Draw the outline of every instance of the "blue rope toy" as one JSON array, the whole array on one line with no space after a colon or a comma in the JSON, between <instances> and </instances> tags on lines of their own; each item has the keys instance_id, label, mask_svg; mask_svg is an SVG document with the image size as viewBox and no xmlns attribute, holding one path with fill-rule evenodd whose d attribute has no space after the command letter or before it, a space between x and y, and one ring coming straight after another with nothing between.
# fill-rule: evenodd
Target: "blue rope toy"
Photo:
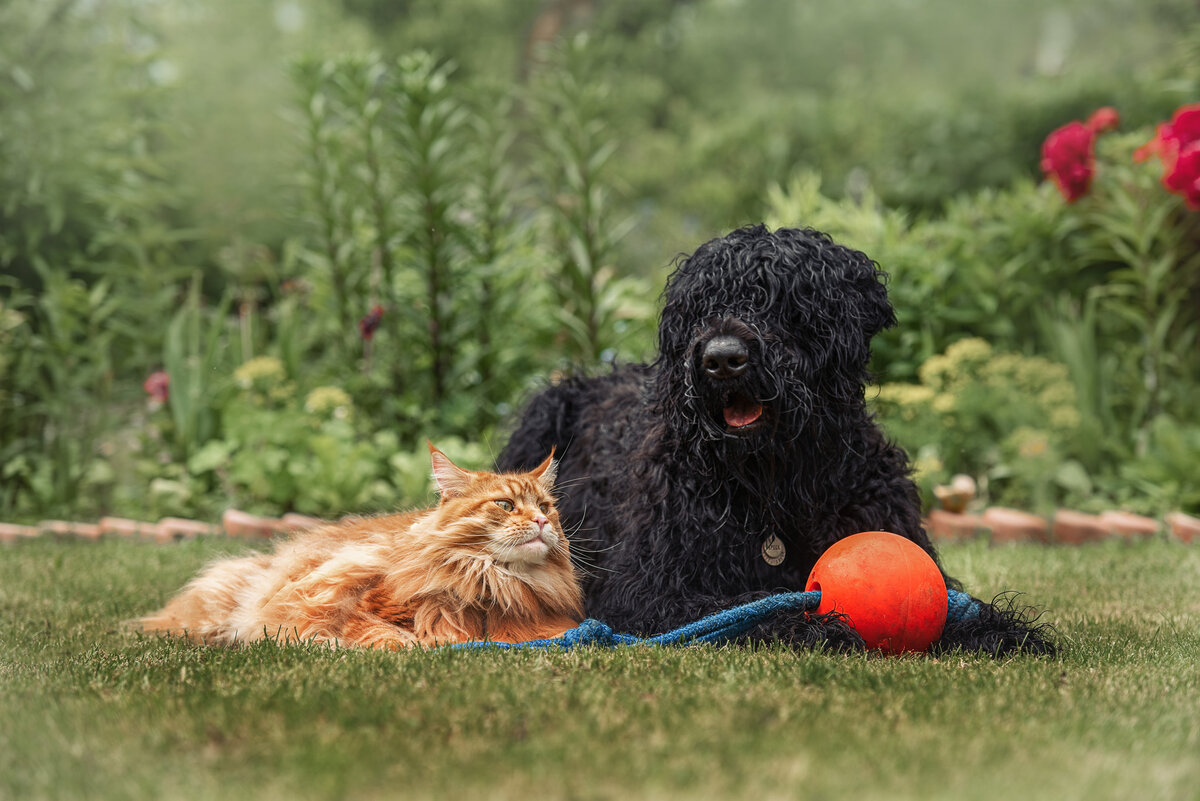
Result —
<instances>
[{"instance_id":1,"label":"blue rope toy","mask_svg":"<svg viewBox=\"0 0 1200 801\"><path fill-rule=\"evenodd\" d=\"M815 611L820 604L821 592L817 591L782 593L718 612L670 631L647 638L613 632L608 625L593 619L586 619L578 626L563 633L560 637L513 643L478 641L455 644L447 647L473 649L482 648L521 649L571 648L579 646L595 646L610 647L639 644L643 645L672 646L727 642L782 611ZM969 620L978 617L980 604L966 593L948 589L947 623Z\"/></svg>"}]
</instances>

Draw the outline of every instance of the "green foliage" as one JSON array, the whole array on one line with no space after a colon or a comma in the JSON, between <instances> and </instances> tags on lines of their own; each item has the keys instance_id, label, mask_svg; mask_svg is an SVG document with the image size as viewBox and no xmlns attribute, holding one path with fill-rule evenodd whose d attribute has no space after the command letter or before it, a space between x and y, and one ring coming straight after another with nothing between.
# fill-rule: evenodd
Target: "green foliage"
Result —
<instances>
[{"instance_id":1,"label":"green foliage","mask_svg":"<svg viewBox=\"0 0 1200 801\"><path fill-rule=\"evenodd\" d=\"M493 426L538 366L531 356L549 344L556 328L554 306L564 301L551 293L545 271L550 259L525 202L511 160L517 131L510 120L512 104L483 87L455 80L453 65L418 51L386 64L378 55L301 63L296 71L305 123L311 242L299 255L313 288L314 311L328 320L333 312L338 326L329 336L342 350L342 362L361 353L361 376L347 385L359 405L375 420L387 423L407 444L419 441L435 425L441 432L472 436ZM374 338L360 340L353 322L377 304L383 308L382 327ZM569 199L606 191L596 182L563 190ZM610 316L599 321L593 340L615 325L611 308L601 307Z\"/></svg>"},{"instance_id":2,"label":"green foliage","mask_svg":"<svg viewBox=\"0 0 1200 801\"><path fill-rule=\"evenodd\" d=\"M1125 136L1102 137L1098 144L1099 174L1092 192L1080 202L1080 229L1072 241L1076 265L1105 269L1105 283L1089 287L1089 296L1095 298L1114 347L1121 360L1122 374L1138 378L1123 388L1123 406L1130 415L1124 422L1136 435L1136 452L1145 453L1151 422L1163 412L1186 415L1194 413L1192 382L1200 372L1200 351L1197 346L1200 318L1195 301L1200 288L1200 220L1185 208L1177 197L1164 192L1152 167L1132 163L1132 151L1149 138L1145 131Z\"/></svg>"},{"instance_id":3,"label":"green foliage","mask_svg":"<svg viewBox=\"0 0 1200 801\"><path fill-rule=\"evenodd\" d=\"M104 503L94 483L98 441L112 426L113 405L131 394L117 382L145 369L161 348L162 331L145 327L146 319L161 319L172 299L177 249L188 235L170 221L176 205L157 146L164 128L152 107L159 93L147 77L148 52L125 50L125 37L135 36L144 20L136 8L78 7L74 3L42 4L20 0L0 8L0 107L6 121L0 137L0 292L7 317L7 336L17 348L3 365L6 394L0 422L0 513L10 514L77 504L94 509Z\"/></svg>"},{"instance_id":4,"label":"green foliage","mask_svg":"<svg viewBox=\"0 0 1200 801\"><path fill-rule=\"evenodd\" d=\"M953 474L966 473L977 477L991 501L1046 511L1070 488L1074 463L1065 462L1065 451L1071 446L1079 428L1080 418L1075 393L1065 367L1042 358L997 352L984 339L963 339L921 365L919 384L883 384L872 404L889 433L916 458L923 488L928 492L933 483L944 483ZM1065 481L1056 483L1056 475L1067 464Z\"/></svg>"},{"instance_id":5,"label":"green foliage","mask_svg":"<svg viewBox=\"0 0 1200 801\"><path fill-rule=\"evenodd\" d=\"M229 500L243 508L270 513L288 509L310 514L333 515L386 508L395 498L392 488L384 481L384 464L380 451L389 445L394 446L394 438L381 434L377 443L359 437L349 422L342 420L319 420L290 406L276 410L239 405L230 408L224 439L211 441L188 467L201 475L212 465Z\"/></svg>"},{"instance_id":6,"label":"green foliage","mask_svg":"<svg viewBox=\"0 0 1200 801\"><path fill-rule=\"evenodd\" d=\"M495 410L496 422L512 404L512 377L537 375L546 365L538 364L539 352L529 347L532 342L547 342L554 336L554 316L537 312L548 308L553 300L548 282L544 280L546 254L540 246L537 227L522 211L527 191L521 185L526 176L517 169L514 151L518 133L510 123L514 108L513 101L498 88L484 83L473 86L467 102L475 112L471 118L473 140L479 144L471 167L477 178L467 186L468 221L463 227L478 289L477 305L467 317L473 329L464 331L459 346L469 368L462 380L476 399L477 408ZM496 325L497 321L523 320L522 325Z\"/></svg>"},{"instance_id":7,"label":"green foliage","mask_svg":"<svg viewBox=\"0 0 1200 801\"><path fill-rule=\"evenodd\" d=\"M421 441L419 448L403 442L395 432L378 428L344 388L332 384L303 388L304 375L290 375L283 361L271 355L249 359L231 371L212 363L196 373L207 375L206 385L183 404L213 429L205 438L185 440L179 433L183 426L175 409L178 393L187 392L188 372L180 381L172 374L170 410L151 408L148 419L129 433L139 439L130 450L141 455L128 464L113 460L109 472L128 468L146 482L145 492L115 497L114 507L132 516L182 515L214 519L228 505L268 515L291 511L331 518L353 513L386 512L400 507L425 505L432 500L428 454ZM492 460L484 445L443 434L431 434L437 445L463 465L486 469Z\"/></svg>"},{"instance_id":8,"label":"green foliage","mask_svg":"<svg viewBox=\"0 0 1200 801\"><path fill-rule=\"evenodd\" d=\"M936 219L916 218L883 206L868 188L860 199L831 200L822 194L820 180L811 173L795 176L785 188L773 186L768 193L770 225L810 225L830 233L836 240L865 252L890 274L889 291L900 324L874 341L875 365L889 381L915 378L919 366L959 338L977 335L994 342L1012 343L1018 350L1040 347L1037 329L1026 322L1043 308L1046 296L1072 290L1094 277L1070 264L1070 235L1079 225L1064 208L1060 197L1049 187L1022 181L1006 191L989 190L948 200L946 212Z\"/></svg>"},{"instance_id":9,"label":"green foliage","mask_svg":"<svg viewBox=\"0 0 1200 801\"><path fill-rule=\"evenodd\" d=\"M419 315L414 329L425 328L426 339L421 349L428 364L397 364L393 382L397 387L412 383L415 375L423 375L428 388L422 393L434 407L443 405L451 388L459 384L452 372L460 367L457 342L468 332L457 330L462 308L476 301L478 287L464 262L469 253L469 237L463 224L465 209L462 204L472 159L469 110L449 84L454 65L438 63L430 54L420 52L401 57L395 76L398 101L396 133L403 189L398 198L400 215L412 222L403 233L403 262L414 279L403 281L409 292L393 290L398 309L411 308ZM384 285L395 287L395 279L389 268L390 256L381 252ZM370 170L371 149L366 150Z\"/></svg>"},{"instance_id":10,"label":"green foliage","mask_svg":"<svg viewBox=\"0 0 1200 801\"><path fill-rule=\"evenodd\" d=\"M297 150L287 112L294 99L288 64L299 57L319 58L368 48L372 39L365 28L348 20L328 0L291 0L247 3L240 0L207 0L202 4L169 2L137 3L147 21L136 42L154 47L147 69L164 97L152 107L170 123L171 138L164 147L178 181L174 190L185 204L189 224L202 235L195 248L205 262L228 243L240 240L275 247L294 234L292 195L298 191L294 178ZM137 0L118 0L132 6Z\"/></svg>"},{"instance_id":11,"label":"green foliage","mask_svg":"<svg viewBox=\"0 0 1200 801\"><path fill-rule=\"evenodd\" d=\"M1192 514L1200 513L1200 426L1195 423L1183 423L1167 415L1160 415L1149 421L1144 451L1131 460L1121 465L1117 476L1110 480L1108 491L1122 498L1132 507L1153 513L1182 508Z\"/></svg>"},{"instance_id":12,"label":"green foliage","mask_svg":"<svg viewBox=\"0 0 1200 801\"><path fill-rule=\"evenodd\" d=\"M1187 432L1196 420L1198 250L1195 217L1159 189L1156 170L1127 159L1155 122L1200 91L1195 8L1188 0L986 4L967 12L950 0L920 0L895 7L619 0L603 3L464 0L450 16L433 0L183 4L12 0L0 10L0 515L30 518L115 511L138 517L169 512L212 516L226 503L330 513L424 498L423 440L488 443L517 402L555 371L644 358L653 348L654 301L671 258L738 224L813 225L866 252L888 270L901 325L876 340L874 366L885 382L917 383L921 366L963 339L981 336L1002 352L1049 356L1069 369L1081 420L1069 442L1055 443L1051 484L1119 500L1160 479L1154 504L1191 503L1189 489L1154 472L1154 458L1178 471L1163 425ZM1094 192L1072 207L1032 179L1045 132L1102 104L1117 105L1131 134L1102 137ZM247 408L234 371L262 356L277 360L291 393L277 405ZM995 472L1020 452L1020 420L991 433L995 487L1035 486ZM352 419L315 421L303 401L324 386L351 398ZM172 379L166 407L147 406L142 380L164 368ZM377 333L364 339L358 324L378 304L384 311ZM937 429L910 433L914 442L940 442Z\"/></svg>"},{"instance_id":13,"label":"green foliage","mask_svg":"<svg viewBox=\"0 0 1200 801\"><path fill-rule=\"evenodd\" d=\"M186 482L217 488L225 501L250 510L274 513L287 510L326 516L386 508L398 498L387 478L387 459L397 447L395 435L385 431L369 436L361 430L352 398L338 386L319 386L302 395L278 358L263 356L249 360L234 370L221 412L221 436L208 439L181 463Z\"/></svg>"},{"instance_id":14,"label":"green foliage","mask_svg":"<svg viewBox=\"0 0 1200 801\"><path fill-rule=\"evenodd\" d=\"M115 332L111 325L122 301L106 280L89 287L81 280L49 269L39 261L33 266L44 287L38 296L15 292L4 312L4 338L13 348L0 365L6 385L0 475L4 477L3 509L11 513L28 507L42 508L71 502L84 491L93 463L98 435L108 424L112 391Z\"/></svg>"},{"instance_id":15,"label":"green foliage","mask_svg":"<svg viewBox=\"0 0 1200 801\"><path fill-rule=\"evenodd\" d=\"M992 478L997 497L1042 507L1063 498L1086 505L1095 491L1129 506L1128 493L1115 491L1125 459L1142 465L1154 425L1163 416L1188 423L1195 420L1194 396L1200 360L1196 342L1200 321L1195 300L1200 289L1200 221L1160 185L1154 167L1132 163L1133 148L1151 139L1150 129L1100 137L1092 192L1071 206L1049 185L1020 181L1009 188L952 197L939 217L914 218L883 206L868 187L858 199L830 199L822 194L819 177L803 173L768 191L771 225L808 223L869 254L890 274L889 290L900 324L874 342L874 368L884 381L899 385L919 377L923 391L884 386L881 402L902 398L909 404L935 404L940 387L929 384L931 368L975 336L1011 352L1048 355L1065 367L1073 389L1076 422L1069 437L1047 436L1035 459L1031 451L1046 425L1036 404L1021 403L1023 412L1012 418L1001 393L966 402L967 419L947 418L937 406L888 418L888 424L924 467L924 489L946 476L936 466ZM1159 512L1165 499L1187 496L1170 491L1147 494L1141 502ZM960 442L968 429L977 435Z\"/></svg>"},{"instance_id":16,"label":"green foliage","mask_svg":"<svg viewBox=\"0 0 1200 801\"><path fill-rule=\"evenodd\" d=\"M185 457L215 434L223 387L218 377L228 371L228 364L224 362L224 327L229 306L228 299L211 314L201 307L200 280L198 276L193 280L184 304L169 323L162 360L170 380L168 402L173 424L173 444L177 453Z\"/></svg>"},{"instance_id":17,"label":"green foliage","mask_svg":"<svg viewBox=\"0 0 1200 801\"><path fill-rule=\"evenodd\" d=\"M553 252L559 254L559 270L554 280L560 319L566 329L566 362L589 367L616 357L616 349L631 320L644 320L650 316L644 287L638 282L617 276L615 267L616 247L633 222L614 223L610 191L604 177L605 168L617 148L617 141L606 128L604 112L610 101L608 86L587 82L583 78L588 46L586 37L573 40L559 56L563 63L556 69L543 70L529 98L531 123L536 131L539 154L536 165L542 183L545 207L550 210L549 226Z\"/></svg>"},{"instance_id":18,"label":"green foliage","mask_svg":"<svg viewBox=\"0 0 1200 801\"><path fill-rule=\"evenodd\" d=\"M603 56L592 74L603 74L622 103L615 117L626 144L614 171L639 204L639 224L627 241L627 256L664 244L667 258L735 225L758 221L764 216L763 187L799 172L820 172L830 196L856 198L869 186L885 205L920 214L937 214L952 196L1008 185L1036 174L1039 144L1049 130L1102 104L1117 104L1128 122L1145 126L1194 93L1180 78L1195 70L1165 63L1182 26L1195 22L1195 6L1183 0L1149 4L1128 0L1104 6L1074 1L1049 7L1034 0L975 4L968 10L951 0L924 0L903 4L792 4L761 0L737 3L606 2L588 27ZM1121 21L1110 29L1104 20L1109 13Z\"/></svg>"}]
</instances>

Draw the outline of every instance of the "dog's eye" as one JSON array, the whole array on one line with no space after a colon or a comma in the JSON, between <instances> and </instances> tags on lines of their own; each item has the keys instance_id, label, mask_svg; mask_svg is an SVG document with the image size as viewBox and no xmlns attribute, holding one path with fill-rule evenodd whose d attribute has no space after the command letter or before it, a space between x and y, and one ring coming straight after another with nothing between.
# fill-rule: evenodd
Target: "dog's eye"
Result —
<instances>
[{"instance_id":1,"label":"dog's eye","mask_svg":"<svg viewBox=\"0 0 1200 801\"><path fill-rule=\"evenodd\" d=\"M513 503L506 499L498 499L493 502L507 512L512 512L515 508Z\"/></svg>"}]
</instances>

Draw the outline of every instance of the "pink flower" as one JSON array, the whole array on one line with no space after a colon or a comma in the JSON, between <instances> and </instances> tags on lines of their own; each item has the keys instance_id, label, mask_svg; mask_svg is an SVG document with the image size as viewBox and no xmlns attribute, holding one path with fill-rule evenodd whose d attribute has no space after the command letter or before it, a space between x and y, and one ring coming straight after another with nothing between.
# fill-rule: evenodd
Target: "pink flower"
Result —
<instances>
[{"instance_id":1,"label":"pink flower","mask_svg":"<svg viewBox=\"0 0 1200 801\"><path fill-rule=\"evenodd\" d=\"M149 395L151 402L160 405L165 404L169 396L169 384L170 382L168 373L160 370L152 373L146 378L143 384L144 391Z\"/></svg>"},{"instance_id":2,"label":"pink flower","mask_svg":"<svg viewBox=\"0 0 1200 801\"><path fill-rule=\"evenodd\" d=\"M1068 203L1072 203L1087 193L1094 175L1094 146L1096 131L1077 121L1073 121L1051 132L1042 145L1041 170L1053 181Z\"/></svg>"},{"instance_id":3,"label":"pink flower","mask_svg":"<svg viewBox=\"0 0 1200 801\"><path fill-rule=\"evenodd\" d=\"M376 304L367 315L359 321L360 334L365 341L371 341L375 333L381 322L385 312L381 305Z\"/></svg>"}]
</instances>

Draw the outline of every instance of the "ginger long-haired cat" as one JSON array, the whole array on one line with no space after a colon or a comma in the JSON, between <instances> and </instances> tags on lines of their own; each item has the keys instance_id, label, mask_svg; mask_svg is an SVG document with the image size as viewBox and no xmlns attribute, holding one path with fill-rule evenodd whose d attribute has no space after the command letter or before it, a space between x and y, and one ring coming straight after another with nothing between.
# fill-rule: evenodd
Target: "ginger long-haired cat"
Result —
<instances>
[{"instance_id":1,"label":"ginger long-haired cat","mask_svg":"<svg viewBox=\"0 0 1200 801\"><path fill-rule=\"evenodd\" d=\"M278 545L273 553L218 561L207 567L160 611L136 621L143 630L175 633L205 643L228 644L270 637L279 641L322 641L344 646L397 648L482 640L513 642L557 636L582 619L581 595L551 493L556 466L551 456L530 473L498 474L463 470L429 444L439 502L436 508L333 524L310 530Z\"/></svg>"}]
</instances>

